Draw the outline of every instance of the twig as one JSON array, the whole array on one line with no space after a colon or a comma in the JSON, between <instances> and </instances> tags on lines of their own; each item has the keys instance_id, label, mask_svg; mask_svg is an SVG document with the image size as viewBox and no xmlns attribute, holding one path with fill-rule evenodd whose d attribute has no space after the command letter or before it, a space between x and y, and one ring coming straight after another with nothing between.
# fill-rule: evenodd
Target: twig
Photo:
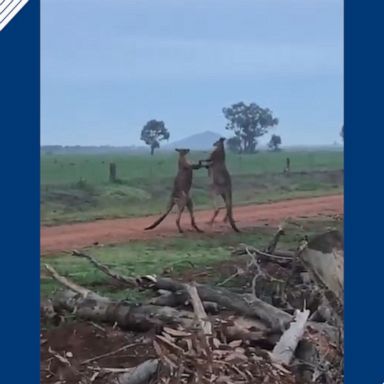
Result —
<instances>
[{"instance_id":1,"label":"twig","mask_svg":"<svg viewBox=\"0 0 384 384\"><path fill-rule=\"evenodd\" d=\"M47 351L51 354L58 360L62 363L68 366L68 367L72 367L72 366L68 359L52 349L50 346Z\"/></svg>"},{"instance_id":2,"label":"twig","mask_svg":"<svg viewBox=\"0 0 384 384\"><path fill-rule=\"evenodd\" d=\"M285 261L292 261L293 259L293 257L287 256L282 256L276 255L262 251L258 249L254 248L253 250L257 255L262 256L268 258Z\"/></svg>"},{"instance_id":3,"label":"twig","mask_svg":"<svg viewBox=\"0 0 384 384\"><path fill-rule=\"evenodd\" d=\"M285 234L283 226L283 224L279 225L279 226L277 231L270 242L266 250L269 254L273 254L277 246L279 240L281 236Z\"/></svg>"},{"instance_id":4,"label":"twig","mask_svg":"<svg viewBox=\"0 0 384 384\"><path fill-rule=\"evenodd\" d=\"M91 358L81 362L81 365L89 364L89 363L102 359L106 357L109 357L118 353L124 351L129 348L139 345L138 343L133 343L135 344L129 344L119 348L119 349Z\"/></svg>"},{"instance_id":5,"label":"twig","mask_svg":"<svg viewBox=\"0 0 384 384\"><path fill-rule=\"evenodd\" d=\"M237 268L237 271L233 274L227 278L223 281L217 284L217 286L222 286L224 285L235 278L244 274L246 272L243 269L239 268Z\"/></svg>"},{"instance_id":6,"label":"twig","mask_svg":"<svg viewBox=\"0 0 384 384\"><path fill-rule=\"evenodd\" d=\"M72 255L78 257L84 258L90 261L95 267L103 272L115 280L129 287L137 287L137 283L135 279L133 278L124 276L112 271L104 264L100 262L92 256L76 250L73 250Z\"/></svg>"},{"instance_id":7,"label":"twig","mask_svg":"<svg viewBox=\"0 0 384 384\"><path fill-rule=\"evenodd\" d=\"M105 333L106 331L106 329L96 323L92 321L89 322L89 323L96 328L100 330Z\"/></svg>"},{"instance_id":8,"label":"twig","mask_svg":"<svg viewBox=\"0 0 384 384\"><path fill-rule=\"evenodd\" d=\"M275 252L280 254L273 254L266 252L245 244L242 244L239 246L244 247L240 250L246 253L247 253L246 249L250 250L259 256L264 258L271 259L279 263L285 264L291 262L294 258L294 254L291 255L291 254L287 252L277 251ZM239 254L240 249L236 250L232 252L235 253Z\"/></svg>"},{"instance_id":9,"label":"twig","mask_svg":"<svg viewBox=\"0 0 384 384\"><path fill-rule=\"evenodd\" d=\"M99 373L125 373L130 372L134 369L132 368L109 368L99 367L87 366L87 369L98 372Z\"/></svg>"}]
</instances>

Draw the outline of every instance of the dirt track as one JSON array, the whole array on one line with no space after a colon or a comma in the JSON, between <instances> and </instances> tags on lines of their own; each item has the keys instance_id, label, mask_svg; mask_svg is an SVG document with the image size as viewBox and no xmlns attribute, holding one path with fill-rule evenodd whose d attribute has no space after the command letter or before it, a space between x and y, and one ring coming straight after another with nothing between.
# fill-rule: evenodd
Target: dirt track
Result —
<instances>
[{"instance_id":1,"label":"dirt track","mask_svg":"<svg viewBox=\"0 0 384 384\"><path fill-rule=\"evenodd\" d=\"M41 254L45 255L67 250L84 248L95 243L110 244L127 242L131 240L152 239L157 237L172 236L177 234L174 215L169 215L164 222L152 231L144 231L143 228L153 222L157 216L151 216L143 218L115 219L98 221L86 223L80 223L41 228ZM247 228L266 223L277 223L288 217L295 218L343 214L343 195L332 196L300 199L265 204L236 207L234 214L239 228ZM210 228L206 223L212 215L212 210L196 211L196 221L201 228L208 232L215 232L232 231L227 225L222 223L220 216L214 227ZM184 214L182 225L186 231L190 231L188 214Z\"/></svg>"}]
</instances>

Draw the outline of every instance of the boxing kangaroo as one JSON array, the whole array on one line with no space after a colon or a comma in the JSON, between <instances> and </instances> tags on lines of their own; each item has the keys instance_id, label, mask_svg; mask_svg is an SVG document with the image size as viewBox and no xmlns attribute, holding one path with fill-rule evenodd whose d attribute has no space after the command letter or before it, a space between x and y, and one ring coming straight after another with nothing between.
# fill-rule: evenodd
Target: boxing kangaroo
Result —
<instances>
[{"instance_id":1,"label":"boxing kangaroo","mask_svg":"<svg viewBox=\"0 0 384 384\"><path fill-rule=\"evenodd\" d=\"M190 164L186 157L189 152L189 149L175 149L179 153L178 168L178 172L174 180L174 186L172 191L170 200L168 204L166 212L151 225L144 229L147 230L153 229L161 223L171 211L176 204L178 208L178 213L176 223L179 233L184 233L180 225L181 216L185 208L187 208L190 215L192 227L198 232L204 232L196 226L193 210L193 203L189 194L192 184L193 174L193 170L199 169L203 167L200 162L197 164Z\"/></svg>"},{"instance_id":2,"label":"boxing kangaroo","mask_svg":"<svg viewBox=\"0 0 384 384\"><path fill-rule=\"evenodd\" d=\"M214 213L210 221L211 226L213 224L222 207L216 207L215 198L217 195L221 196L224 201L226 209L226 214L224 221L230 220L228 221L235 232L240 232L236 225L233 217L232 200L232 187L231 178L226 166L225 159L225 151L224 144L225 138L221 138L213 144L215 148L208 159L199 161L199 164L203 164L208 169L208 173L212 180L212 191L215 208Z\"/></svg>"}]
</instances>

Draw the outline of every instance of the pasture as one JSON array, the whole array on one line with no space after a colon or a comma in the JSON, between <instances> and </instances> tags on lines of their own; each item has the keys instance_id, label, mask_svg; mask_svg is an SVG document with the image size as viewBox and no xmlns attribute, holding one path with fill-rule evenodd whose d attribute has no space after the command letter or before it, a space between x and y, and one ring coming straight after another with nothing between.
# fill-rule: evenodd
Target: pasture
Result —
<instances>
[{"instance_id":1,"label":"pasture","mask_svg":"<svg viewBox=\"0 0 384 384\"><path fill-rule=\"evenodd\" d=\"M159 153L152 157L147 154L53 155L42 154L41 159L41 216L42 224L49 225L72 222L89 221L104 218L142 216L158 213L163 210L168 200L177 167L177 156L175 152ZM277 153L263 152L252 155L227 155L227 163L233 179L234 205L274 201L299 197L316 196L343 192L343 151L282 151ZM195 172L192 194L197 209L210 207L211 203L208 190L209 182L206 169ZM109 164L112 162L116 163L118 182L109 183ZM192 162L207 157L208 153L192 152L189 157ZM286 156L291 159L291 175L283 174Z\"/></svg>"}]
</instances>

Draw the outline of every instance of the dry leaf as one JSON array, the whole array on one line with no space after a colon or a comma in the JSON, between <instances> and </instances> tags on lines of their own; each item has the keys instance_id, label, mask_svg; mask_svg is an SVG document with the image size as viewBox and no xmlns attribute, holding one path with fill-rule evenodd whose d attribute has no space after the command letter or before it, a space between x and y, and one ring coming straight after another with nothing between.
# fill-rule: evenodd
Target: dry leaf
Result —
<instances>
[{"instance_id":1,"label":"dry leaf","mask_svg":"<svg viewBox=\"0 0 384 384\"><path fill-rule=\"evenodd\" d=\"M238 346L242 345L242 340L235 340L231 342L228 345L233 348L240 347Z\"/></svg>"},{"instance_id":2,"label":"dry leaf","mask_svg":"<svg viewBox=\"0 0 384 384\"><path fill-rule=\"evenodd\" d=\"M173 328L164 327L163 330L165 332L172 336L177 337L190 337L191 335L191 333L185 331L172 329Z\"/></svg>"}]
</instances>

